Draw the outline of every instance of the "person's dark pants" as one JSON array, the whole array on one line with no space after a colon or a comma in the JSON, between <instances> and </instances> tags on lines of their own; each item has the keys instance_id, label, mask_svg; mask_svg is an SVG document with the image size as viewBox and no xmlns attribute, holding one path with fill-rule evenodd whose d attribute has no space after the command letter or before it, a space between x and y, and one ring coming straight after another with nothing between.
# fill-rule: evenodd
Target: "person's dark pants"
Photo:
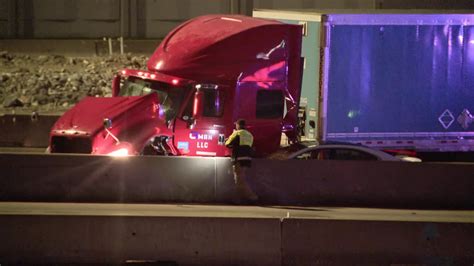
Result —
<instances>
[{"instance_id":1,"label":"person's dark pants","mask_svg":"<svg viewBox=\"0 0 474 266\"><path fill-rule=\"evenodd\" d=\"M248 184L246 179L248 170L251 166L251 161L249 160L242 160L238 161L235 161L233 165L234 180L239 197L249 200L254 201L258 200L258 197L253 191Z\"/></svg>"}]
</instances>

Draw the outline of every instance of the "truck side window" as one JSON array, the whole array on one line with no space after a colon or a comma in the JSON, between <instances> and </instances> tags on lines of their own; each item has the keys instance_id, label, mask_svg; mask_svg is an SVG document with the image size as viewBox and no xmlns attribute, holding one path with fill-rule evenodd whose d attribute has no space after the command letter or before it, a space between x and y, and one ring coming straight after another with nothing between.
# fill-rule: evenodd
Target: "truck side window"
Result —
<instances>
[{"instance_id":1,"label":"truck side window","mask_svg":"<svg viewBox=\"0 0 474 266\"><path fill-rule=\"evenodd\" d=\"M151 82L139 79L131 78L130 78L126 80L122 86L120 91L119 96L140 96L148 94L152 92L152 86Z\"/></svg>"},{"instance_id":2,"label":"truck side window","mask_svg":"<svg viewBox=\"0 0 474 266\"><path fill-rule=\"evenodd\" d=\"M191 97L188 101L184 110L181 117L186 117L191 118L193 114L193 98Z\"/></svg>"},{"instance_id":3,"label":"truck side window","mask_svg":"<svg viewBox=\"0 0 474 266\"><path fill-rule=\"evenodd\" d=\"M224 92L219 90L211 89L207 90L203 90L204 94L203 116L208 117L220 117L223 115L224 109Z\"/></svg>"},{"instance_id":4,"label":"truck side window","mask_svg":"<svg viewBox=\"0 0 474 266\"><path fill-rule=\"evenodd\" d=\"M261 90L257 92L256 116L256 118L264 119L273 118L279 118L283 117L284 103L284 97L282 91L270 90Z\"/></svg>"}]
</instances>

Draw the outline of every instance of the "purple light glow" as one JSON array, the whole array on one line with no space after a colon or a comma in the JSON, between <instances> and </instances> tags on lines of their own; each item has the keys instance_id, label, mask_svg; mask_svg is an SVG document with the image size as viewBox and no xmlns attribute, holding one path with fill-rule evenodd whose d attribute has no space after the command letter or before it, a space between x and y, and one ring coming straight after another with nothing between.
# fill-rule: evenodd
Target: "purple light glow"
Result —
<instances>
[{"instance_id":1,"label":"purple light glow","mask_svg":"<svg viewBox=\"0 0 474 266\"><path fill-rule=\"evenodd\" d=\"M261 82L278 81L282 75L278 75L280 74L284 71L286 70L286 63L285 61L281 61L267 67L264 67L254 72L253 75L249 75L243 78L241 82L246 82L250 81L255 82Z\"/></svg>"},{"instance_id":2,"label":"purple light glow","mask_svg":"<svg viewBox=\"0 0 474 266\"><path fill-rule=\"evenodd\" d=\"M420 25L420 23L426 23L430 25L444 25L448 24L453 25L457 24L468 25L474 25L474 14L350 14L332 14L328 15L328 22L334 25L366 25L368 21L373 25Z\"/></svg>"},{"instance_id":3,"label":"purple light glow","mask_svg":"<svg viewBox=\"0 0 474 266\"><path fill-rule=\"evenodd\" d=\"M447 36L449 35L451 28L449 25L444 25L443 30L444 35Z\"/></svg>"},{"instance_id":4,"label":"purple light glow","mask_svg":"<svg viewBox=\"0 0 474 266\"><path fill-rule=\"evenodd\" d=\"M449 27L448 30L448 62L451 62L453 47L453 34L452 27ZM449 75L450 69L448 66L448 77Z\"/></svg>"},{"instance_id":5,"label":"purple light glow","mask_svg":"<svg viewBox=\"0 0 474 266\"><path fill-rule=\"evenodd\" d=\"M459 33L458 38L459 44L462 45L464 41L464 26L462 25L461 24Z\"/></svg>"},{"instance_id":6,"label":"purple light glow","mask_svg":"<svg viewBox=\"0 0 474 266\"><path fill-rule=\"evenodd\" d=\"M221 106L220 101L220 95L219 91L216 91L215 104L216 110L220 110L220 104Z\"/></svg>"},{"instance_id":7,"label":"purple light glow","mask_svg":"<svg viewBox=\"0 0 474 266\"><path fill-rule=\"evenodd\" d=\"M474 51L471 46L469 49L466 49L466 55L467 59L469 62L473 62L474 60ZM470 27L467 33L469 37L470 37L474 36L474 27ZM469 40L469 44L474 44L474 40Z\"/></svg>"}]
</instances>

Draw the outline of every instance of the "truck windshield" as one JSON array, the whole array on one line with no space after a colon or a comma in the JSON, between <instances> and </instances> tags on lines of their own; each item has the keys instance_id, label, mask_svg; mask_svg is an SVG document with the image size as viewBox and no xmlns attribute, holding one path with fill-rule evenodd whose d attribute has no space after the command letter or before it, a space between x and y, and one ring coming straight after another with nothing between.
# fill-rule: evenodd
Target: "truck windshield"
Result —
<instances>
[{"instance_id":1,"label":"truck windshield","mask_svg":"<svg viewBox=\"0 0 474 266\"><path fill-rule=\"evenodd\" d=\"M149 80L144 80L139 78L129 77L128 79L124 80L120 90L119 96L139 96L146 95L152 93L156 93L160 107L160 113L165 115L167 121L174 119L178 112L184 98L186 92L186 88L182 87L177 87L166 83Z\"/></svg>"}]
</instances>

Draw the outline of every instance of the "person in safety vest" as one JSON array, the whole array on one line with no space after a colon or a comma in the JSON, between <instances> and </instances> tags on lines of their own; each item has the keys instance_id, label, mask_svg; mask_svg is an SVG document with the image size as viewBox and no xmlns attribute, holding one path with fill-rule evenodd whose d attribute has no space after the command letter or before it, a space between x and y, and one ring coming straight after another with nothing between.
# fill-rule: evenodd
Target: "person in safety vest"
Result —
<instances>
[{"instance_id":1,"label":"person in safety vest","mask_svg":"<svg viewBox=\"0 0 474 266\"><path fill-rule=\"evenodd\" d=\"M232 161L234 177L234 181L237 187L238 192L240 197L245 197L247 200L256 201L258 200L258 196L254 193L247 183L246 178L247 171L251 166L253 149L252 151L253 140L253 136L250 132L246 130L246 123L244 119L240 119L235 122L236 128L229 138L225 142L225 146L232 149Z\"/></svg>"}]
</instances>

